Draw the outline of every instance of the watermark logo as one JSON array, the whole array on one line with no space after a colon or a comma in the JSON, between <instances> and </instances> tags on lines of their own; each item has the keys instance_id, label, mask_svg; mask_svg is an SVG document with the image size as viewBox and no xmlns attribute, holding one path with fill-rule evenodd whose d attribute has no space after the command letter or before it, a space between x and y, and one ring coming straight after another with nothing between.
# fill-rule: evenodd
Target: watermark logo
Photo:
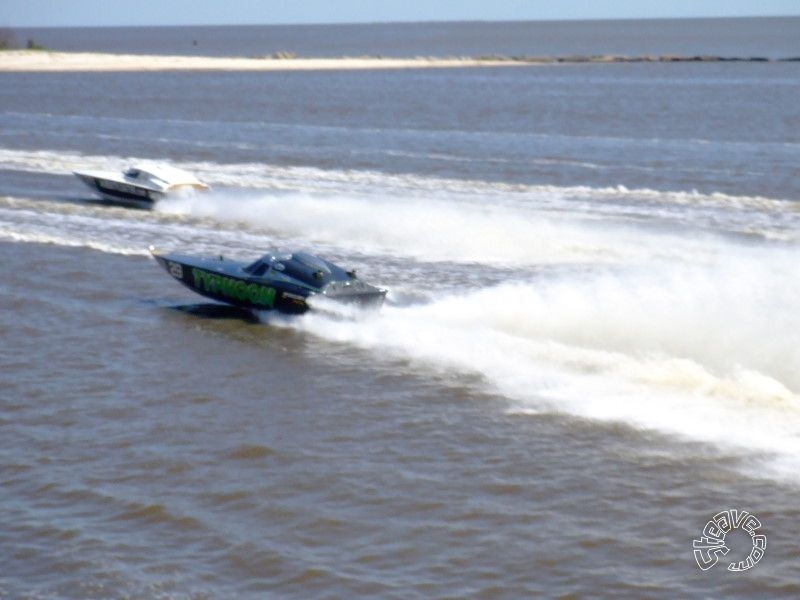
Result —
<instances>
[{"instance_id":1,"label":"watermark logo","mask_svg":"<svg viewBox=\"0 0 800 600\"><path fill-rule=\"evenodd\" d=\"M699 540L693 540L694 556L699 567L705 571L717 564L720 554L727 555L730 550L725 543L725 535L732 530L739 529L749 534L752 539L752 548L746 559L738 562L731 562L726 569L730 571L745 571L756 565L764 555L766 547L766 536L756 533L761 526L761 522L747 511L727 510L715 515L705 526Z\"/></svg>"}]
</instances>

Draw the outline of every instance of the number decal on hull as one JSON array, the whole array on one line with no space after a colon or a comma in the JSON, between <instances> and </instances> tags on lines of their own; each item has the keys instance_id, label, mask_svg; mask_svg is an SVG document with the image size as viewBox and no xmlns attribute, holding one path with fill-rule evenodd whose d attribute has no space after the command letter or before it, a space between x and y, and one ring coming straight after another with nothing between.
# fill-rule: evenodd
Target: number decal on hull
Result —
<instances>
[{"instance_id":1,"label":"number decal on hull","mask_svg":"<svg viewBox=\"0 0 800 600\"><path fill-rule=\"evenodd\" d=\"M182 266L178 263L172 262L168 262L168 272L175 278L179 280L183 278L183 271Z\"/></svg>"}]
</instances>

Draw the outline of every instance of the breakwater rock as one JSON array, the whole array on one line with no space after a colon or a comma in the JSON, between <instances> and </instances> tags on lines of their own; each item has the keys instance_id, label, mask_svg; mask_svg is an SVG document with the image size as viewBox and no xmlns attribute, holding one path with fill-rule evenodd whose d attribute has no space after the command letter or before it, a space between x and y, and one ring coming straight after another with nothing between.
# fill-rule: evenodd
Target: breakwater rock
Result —
<instances>
[{"instance_id":1,"label":"breakwater rock","mask_svg":"<svg viewBox=\"0 0 800 600\"><path fill-rule=\"evenodd\" d=\"M642 62L646 63L719 62L755 62L759 63L776 62L800 62L800 56L783 58L753 57L731 57L712 55L652 55L636 56L614 55L581 55L559 56L531 56L527 55L517 56L486 55L477 57L476 60L491 62L499 62L545 64L580 63L596 63L600 64L617 63L637 63Z\"/></svg>"}]
</instances>

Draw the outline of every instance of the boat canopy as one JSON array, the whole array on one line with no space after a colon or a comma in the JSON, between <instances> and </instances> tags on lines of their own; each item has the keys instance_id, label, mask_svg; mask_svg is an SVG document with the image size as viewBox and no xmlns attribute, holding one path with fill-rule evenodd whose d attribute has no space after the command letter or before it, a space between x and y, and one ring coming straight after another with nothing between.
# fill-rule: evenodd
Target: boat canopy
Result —
<instances>
[{"instance_id":1,"label":"boat canopy","mask_svg":"<svg viewBox=\"0 0 800 600\"><path fill-rule=\"evenodd\" d=\"M350 274L336 265L303 251L291 252L293 253L279 252L268 253L244 268L245 272L256 277L275 277L277 273L287 276L314 287L320 287L332 281L339 281L351 278Z\"/></svg>"},{"instance_id":2,"label":"boat canopy","mask_svg":"<svg viewBox=\"0 0 800 600\"><path fill-rule=\"evenodd\" d=\"M138 181L147 181L156 183L165 188L186 186L190 186L198 188L206 188L207 186L192 174L177 168L167 165L150 164L146 165L138 165L132 166L123 172L126 179L134 179Z\"/></svg>"}]
</instances>

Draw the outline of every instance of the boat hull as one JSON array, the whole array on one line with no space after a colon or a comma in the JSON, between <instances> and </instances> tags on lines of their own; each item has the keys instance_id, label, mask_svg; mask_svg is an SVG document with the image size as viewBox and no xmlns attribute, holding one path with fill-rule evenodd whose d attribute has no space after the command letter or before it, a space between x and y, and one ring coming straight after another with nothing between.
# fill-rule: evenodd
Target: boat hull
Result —
<instances>
[{"instance_id":1,"label":"boat hull","mask_svg":"<svg viewBox=\"0 0 800 600\"><path fill-rule=\"evenodd\" d=\"M135 185L130 183L105 179L87 174L75 172L74 174L90 188L105 200L118 203L132 204L140 206L151 206L157 201L164 197L164 192L147 187Z\"/></svg>"}]
</instances>

